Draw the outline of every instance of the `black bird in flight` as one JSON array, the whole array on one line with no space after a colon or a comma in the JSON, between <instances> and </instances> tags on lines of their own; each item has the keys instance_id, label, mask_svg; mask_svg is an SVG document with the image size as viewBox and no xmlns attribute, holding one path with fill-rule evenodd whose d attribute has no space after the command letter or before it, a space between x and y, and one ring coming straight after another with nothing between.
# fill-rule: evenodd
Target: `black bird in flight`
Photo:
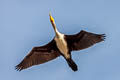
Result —
<instances>
[{"instance_id":1,"label":"black bird in flight","mask_svg":"<svg viewBox=\"0 0 120 80\"><path fill-rule=\"evenodd\" d=\"M16 67L17 70L20 71L27 68L32 67L30 66L41 64L47 62L56 58L60 56L63 56L67 62L69 66L73 71L77 71L78 69L76 64L73 60L72 57L71 52L74 51L85 49L92 46L93 45L102 41L104 41L105 37L105 34L96 34L82 30L78 33L73 35L66 35L62 33L61 33L57 30L55 22L52 16L50 15L52 14L49 14L50 18L50 21L52 25L56 35L55 35L54 39L47 44L43 46L33 47L33 49L31 51Z\"/></svg>"}]
</instances>

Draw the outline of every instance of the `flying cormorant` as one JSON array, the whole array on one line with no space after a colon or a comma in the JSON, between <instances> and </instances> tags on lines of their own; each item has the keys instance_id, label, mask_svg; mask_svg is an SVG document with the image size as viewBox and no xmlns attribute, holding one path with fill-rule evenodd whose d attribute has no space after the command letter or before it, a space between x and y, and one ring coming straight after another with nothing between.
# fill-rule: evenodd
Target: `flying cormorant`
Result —
<instances>
[{"instance_id":1,"label":"flying cormorant","mask_svg":"<svg viewBox=\"0 0 120 80\"><path fill-rule=\"evenodd\" d=\"M105 37L105 34L96 34L82 30L78 33L73 35L66 35L62 33L61 33L57 30L55 22L52 16L50 15L52 14L49 14L50 18L50 21L52 25L56 35L55 35L54 39L47 44L43 46L33 47L33 49L31 51L16 67L17 70L20 71L29 67L47 62L56 58L59 56L63 56L64 58L67 62L69 66L73 71L77 71L78 69L76 64L73 60L72 57L71 52L74 51L85 49L92 46L93 45L102 41L104 41Z\"/></svg>"}]
</instances>

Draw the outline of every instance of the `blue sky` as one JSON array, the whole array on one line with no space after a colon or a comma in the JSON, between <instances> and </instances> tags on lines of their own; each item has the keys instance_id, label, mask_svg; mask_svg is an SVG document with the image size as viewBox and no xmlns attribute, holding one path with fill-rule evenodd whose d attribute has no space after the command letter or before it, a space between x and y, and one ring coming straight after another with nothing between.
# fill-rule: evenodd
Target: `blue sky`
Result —
<instances>
[{"instance_id":1,"label":"blue sky","mask_svg":"<svg viewBox=\"0 0 120 80\"><path fill-rule=\"evenodd\" d=\"M120 0L58 0L5 0L0 0L0 79L3 80L40 80L38 79L45 80L74 80L120 80L120 49L119 45L120 37L120 8ZM67 34L74 34L78 32L83 29L87 31L93 32L96 33L105 33L107 36L106 41L101 43L97 44L94 46L85 50L74 52L72 52L73 58L76 63L77 64L79 69L77 72L73 72L68 66L62 56L54 60L47 63L36 66L34 66L28 69L18 72L14 70L14 66L16 66L28 53L34 46L38 46L46 44L51 40L52 40L55 34L54 33L53 29L49 20L49 14L50 10L55 20L58 28L60 32Z\"/></svg>"}]
</instances>

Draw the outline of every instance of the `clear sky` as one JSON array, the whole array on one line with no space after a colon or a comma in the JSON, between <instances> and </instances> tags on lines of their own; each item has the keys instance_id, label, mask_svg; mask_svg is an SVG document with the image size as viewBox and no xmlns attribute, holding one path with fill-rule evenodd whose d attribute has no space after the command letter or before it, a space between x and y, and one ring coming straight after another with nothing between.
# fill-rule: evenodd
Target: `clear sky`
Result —
<instances>
[{"instance_id":1,"label":"clear sky","mask_svg":"<svg viewBox=\"0 0 120 80\"><path fill-rule=\"evenodd\" d=\"M120 80L120 25L120 0L0 0L0 80ZM65 61L63 57L60 57L54 60L47 63L32 67L28 69L19 72L13 69L28 53L34 46L38 46L46 44L51 40L52 40L55 34L54 33L53 29L49 20L49 12L51 12L53 16L54 17L58 28L60 32L67 34L74 34L78 32L83 29L87 31L93 32L96 33L104 33L108 36L107 37L106 41L101 43L97 44L94 46L85 50L74 52L72 52L73 58L76 63L77 64L79 69L77 72L73 72L68 66Z\"/></svg>"}]
</instances>

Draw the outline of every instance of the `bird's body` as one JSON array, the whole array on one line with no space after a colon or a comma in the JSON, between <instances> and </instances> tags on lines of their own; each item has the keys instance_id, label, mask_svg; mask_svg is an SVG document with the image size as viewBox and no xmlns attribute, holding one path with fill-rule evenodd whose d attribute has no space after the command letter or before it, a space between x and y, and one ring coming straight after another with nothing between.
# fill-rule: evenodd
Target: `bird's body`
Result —
<instances>
[{"instance_id":1,"label":"bird's body","mask_svg":"<svg viewBox=\"0 0 120 80\"><path fill-rule=\"evenodd\" d=\"M59 37L55 37L55 39L56 45L59 50L66 58L70 58L68 51L68 48L66 40L64 38L64 34L61 34L60 32Z\"/></svg>"},{"instance_id":2,"label":"bird's body","mask_svg":"<svg viewBox=\"0 0 120 80\"><path fill-rule=\"evenodd\" d=\"M56 35L52 41L47 44L43 46L38 47L34 47L30 53L25 57L21 63L16 66L16 69L20 71L29 67L47 62L56 58L61 55L65 58L68 64L71 68L73 71L77 71L78 70L77 66L73 60L71 55L71 51L81 50L89 47L93 45L102 41L104 41L105 35L103 34L96 34L88 32L83 30L76 34L72 35L66 35L61 33L57 30L55 22L52 16L50 14L50 20L54 29Z\"/></svg>"}]
</instances>

